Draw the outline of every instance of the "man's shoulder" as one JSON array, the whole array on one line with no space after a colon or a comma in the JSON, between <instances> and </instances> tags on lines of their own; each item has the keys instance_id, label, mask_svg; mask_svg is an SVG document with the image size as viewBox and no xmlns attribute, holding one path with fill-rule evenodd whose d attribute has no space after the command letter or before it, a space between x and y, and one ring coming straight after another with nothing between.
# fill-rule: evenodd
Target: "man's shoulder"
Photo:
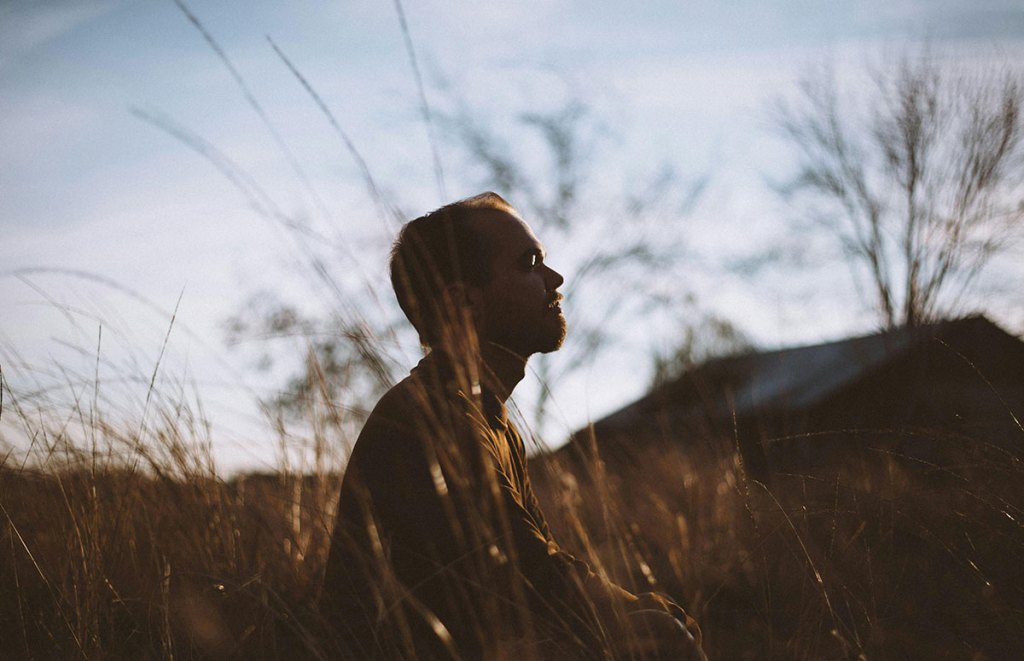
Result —
<instances>
[{"instance_id":1,"label":"man's shoulder","mask_svg":"<svg viewBox=\"0 0 1024 661\"><path fill-rule=\"evenodd\" d=\"M411 374L388 390L375 405L365 423L358 441L364 443L369 439L420 438L429 435L438 424L450 424L450 420L443 420L451 414L452 400L443 384L428 378L414 370Z\"/></svg>"},{"instance_id":2,"label":"man's shoulder","mask_svg":"<svg viewBox=\"0 0 1024 661\"><path fill-rule=\"evenodd\" d=\"M380 398L372 410L368 419L384 417L394 417L409 413L415 400L414 391L418 389L416 384L417 378L413 375L409 375L388 389Z\"/></svg>"},{"instance_id":3,"label":"man's shoulder","mask_svg":"<svg viewBox=\"0 0 1024 661\"><path fill-rule=\"evenodd\" d=\"M350 455L346 473L362 475L362 480L372 483L392 483L395 475L421 471L427 460L428 448L449 437L454 426L454 411L443 387L438 388L432 381L424 381L415 371L386 392L371 411L358 437Z\"/></svg>"},{"instance_id":4,"label":"man's shoulder","mask_svg":"<svg viewBox=\"0 0 1024 661\"><path fill-rule=\"evenodd\" d=\"M409 376L390 388L378 401L367 418L360 436L361 441L363 437L381 432L402 433L411 433L415 431L415 425L411 424L418 408L416 403L418 398L416 392L420 389L414 381L414 376Z\"/></svg>"}]
</instances>

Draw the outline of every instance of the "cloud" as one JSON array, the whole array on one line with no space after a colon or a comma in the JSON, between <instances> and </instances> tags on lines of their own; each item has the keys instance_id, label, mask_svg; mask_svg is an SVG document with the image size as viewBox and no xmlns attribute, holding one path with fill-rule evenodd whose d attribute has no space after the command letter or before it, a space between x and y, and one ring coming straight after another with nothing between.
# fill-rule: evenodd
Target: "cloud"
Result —
<instances>
[{"instance_id":1,"label":"cloud","mask_svg":"<svg viewBox=\"0 0 1024 661\"><path fill-rule=\"evenodd\" d=\"M19 57L72 31L84 23L110 12L123 3L118 0L71 0L39 3L28 0L20 2L16 0L0 9L0 69L4 68Z\"/></svg>"}]
</instances>

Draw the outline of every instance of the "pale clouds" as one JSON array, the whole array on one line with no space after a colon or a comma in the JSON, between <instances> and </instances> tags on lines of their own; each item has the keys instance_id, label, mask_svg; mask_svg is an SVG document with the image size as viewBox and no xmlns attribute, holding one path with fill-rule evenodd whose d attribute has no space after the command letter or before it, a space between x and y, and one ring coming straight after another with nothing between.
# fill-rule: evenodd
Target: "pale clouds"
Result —
<instances>
[{"instance_id":1,"label":"pale clouds","mask_svg":"<svg viewBox=\"0 0 1024 661\"><path fill-rule=\"evenodd\" d=\"M22 55L70 32L89 21L101 17L124 3L119 0L75 0L40 2L25 1L13 1L0 9L0 71Z\"/></svg>"},{"instance_id":2,"label":"pale clouds","mask_svg":"<svg viewBox=\"0 0 1024 661\"><path fill-rule=\"evenodd\" d=\"M202 380L224 371L210 356L220 353L219 324L255 289L288 286L294 299L313 305L321 294L284 281L291 247L205 159L128 111L139 106L169 117L207 141L261 184L287 214L311 219L316 230L342 238L366 266L350 266L347 275L384 285L383 258L391 228L374 213L353 160L324 117L266 43L268 33L303 72L360 150L391 201L415 213L439 204L430 171L430 147L393 2L381 0L258 2L189 0L189 4L230 57L331 212L322 219L273 139L214 53L170 1L73 1L6 4L0 13L0 277L1 333L31 362L41 363L67 334L60 317L25 283L10 276L10 268L41 266L82 269L131 286L167 311L185 291L178 326L193 328L210 346L189 345L190 370ZM715 186L696 221L714 229L693 235L723 262L728 248L750 246L787 219L762 179L779 164L778 147L765 137L764 103L787 91L806 61L861 56L868 47L936 34L1009 35L1002 51L1019 62L1024 31L1019 0L875 0L836 4L813 0L728 0L627 2L604 0L533 0L499 3L426 0L402 3L432 104L445 101L431 81L436 70L487 120L507 129L525 109L550 110L577 95L607 122L616 140L592 165L595 171L649 169L666 160L686 174L713 170ZM808 304L815 282L741 282L718 276L693 281L723 316L737 318L749 333L770 344L838 336L855 328L859 310L841 304L839 295ZM89 304L90 314L124 319L106 326L155 354L167 329L166 315L140 315L134 301L91 290L81 282L52 275L35 280L64 304ZM595 365L595 373L616 375L580 401L564 402L566 431L640 393L647 375L634 367L646 357L633 354L618 367ZM449 152L449 196L468 194L472 179ZM78 341L92 347L97 330L91 316ZM826 283L833 295L844 272ZM978 49L965 48L959 54L975 59ZM788 299L770 292L800 290Z\"/></svg>"}]
</instances>

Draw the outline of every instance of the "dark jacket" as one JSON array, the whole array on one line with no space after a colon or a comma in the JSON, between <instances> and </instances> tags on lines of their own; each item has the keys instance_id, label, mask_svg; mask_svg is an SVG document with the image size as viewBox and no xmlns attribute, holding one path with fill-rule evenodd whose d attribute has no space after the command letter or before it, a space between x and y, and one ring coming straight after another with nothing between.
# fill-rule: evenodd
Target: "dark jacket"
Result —
<instances>
[{"instance_id":1,"label":"dark jacket","mask_svg":"<svg viewBox=\"0 0 1024 661\"><path fill-rule=\"evenodd\" d=\"M482 658L490 647L530 646L547 656L578 657L599 646L600 625L584 593L586 581L598 580L585 564L561 550L553 539L529 481L524 444L501 402L486 390L474 395L471 380L459 378L450 364L432 355L424 359L410 375L386 394L372 412L352 451L343 481L335 529L321 599L321 611L353 658Z\"/></svg>"},{"instance_id":2,"label":"dark jacket","mask_svg":"<svg viewBox=\"0 0 1024 661\"><path fill-rule=\"evenodd\" d=\"M321 613L337 636L338 652L356 659L482 659L490 657L563 660L604 658L609 645L608 612L595 605L594 594L610 595L612 600L630 601L637 598L597 577L586 564L565 553L554 541L529 480L525 447L502 402L438 354L431 354L379 401L352 450L342 485L334 534L321 596Z\"/></svg>"}]
</instances>

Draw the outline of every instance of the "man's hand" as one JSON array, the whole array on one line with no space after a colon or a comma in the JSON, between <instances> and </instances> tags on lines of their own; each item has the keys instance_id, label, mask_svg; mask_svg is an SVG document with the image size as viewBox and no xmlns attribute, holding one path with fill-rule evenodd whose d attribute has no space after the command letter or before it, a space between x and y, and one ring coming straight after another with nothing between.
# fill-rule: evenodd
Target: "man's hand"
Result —
<instances>
[{"instance_id":1,"label":"man's hand","mask_svg":"<svg viewBox=\"0 0 1024 661\"><path fill-rule=\"evenodd\" d=\"M701 645L699 629L694 621L686 615L678 605L657 593L644 593L628 604L626 623L629 630L626 645L627 658L649 661L659 660L706 661Z\"/></svg>"},{"instance_id":2,"label":"man's hand","mask_svg":"<svg viewBox=\"0 0 1024 661\"><path fill-rule=\"evenodd\" d=\"M687 615L681 607L664 595L654 592L641 593L636 595L606 580L593 580L586 584L591 601L598 610L599 616L606 627L606 643L615 649L615 658L633 661L708 661L702 649L701 633L696 621Z\"/></svg>"}]
</instances>

